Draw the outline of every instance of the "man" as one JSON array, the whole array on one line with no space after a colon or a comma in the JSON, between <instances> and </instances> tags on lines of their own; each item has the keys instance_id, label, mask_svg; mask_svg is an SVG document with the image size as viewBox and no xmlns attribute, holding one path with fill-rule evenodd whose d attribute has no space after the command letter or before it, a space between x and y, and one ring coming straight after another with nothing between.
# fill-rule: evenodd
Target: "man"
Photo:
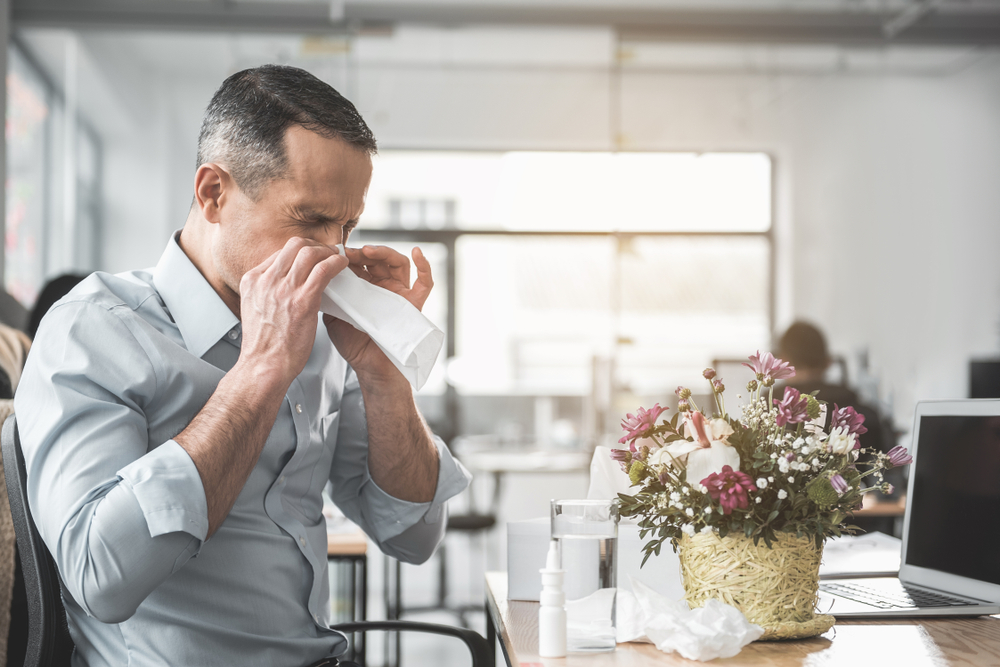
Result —
<instances>
[{"instance_id":1,"label":"man","mask_svg":"<svg viewBox=\"0 0 1000 667\"><path fill-rule=\"evenodd\" d=\"M410 385L366 335L341 321L318 315L321 292L338 272L348 270L403 296L419 309L432 287L429 263L414 250L417 278L410 286L408 258L381 246L336 252L362 215L376 141L353 105L324 83L298 68L265 66L229 76L208 105L200 137L194 201L183 230L172 238L155 269L117 275L93 274L50 310L39 330L15 403L28 470L28 494L33 517L59 568L71 631L80 665L246 665L302 667L346 649L344 636L329 630L326 537L321 492L329 481L333 500L387 553L410 563L426 560L441 539L446 521L445 501L466 487L469 476L430 432L415 407Z\"/></svg>"}]
</instances>

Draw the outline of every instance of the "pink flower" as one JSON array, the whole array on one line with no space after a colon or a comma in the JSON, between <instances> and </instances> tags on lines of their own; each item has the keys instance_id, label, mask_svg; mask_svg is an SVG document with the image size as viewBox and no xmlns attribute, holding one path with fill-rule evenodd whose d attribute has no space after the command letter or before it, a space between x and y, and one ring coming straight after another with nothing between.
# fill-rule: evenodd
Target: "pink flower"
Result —
<instances>
[{"instance_id":1,"label":"pink flower","mask_svg":"<svg viewBox=\"0 0 1000 667\"><path fill-rule=\"evenodd\" d=\"M708 449L711 445L711 440L704 415L700 412L696 411L689 411L686 416L686 422L690 432L685 433L702 447Z\"/></svg>"},{"instance_id":2,"label":"pink flower","mask_svg":"<svg viewBox=\"0 0 1000 667\"><path fill-rule=\"evenodd\" d=\"M794 377L795 373L794 367L789 365L789 363L776 358L769 352L762 354L758 350L757 354L749 356L750 364L746 363L742 364L755 372L759 381L769 376L772 380L779 380Z\"/></svg>"},{"instance_id":3,"label":"pink flower","mask_svg":"<svg viewBox=\"0 0 1000 667\"><path fill-rule=\"evenodd\" d=\"M847 406L841 409L834 403L834 411L831 420L831 430L840 427L847 427L847 432L859 436L867 433L867 428L862 424L865 420L865 416L855 411L853 407Z\"/></svg>"},{"instance_id":4,"label":"pink flower","mask_svg":"<svg viewBox=\"0 0 1000 667\"><path fill-rule=\"evenodd\" d=\"M913 461L912 457L904 447L900 446L894 447L887 453L888 461L891 467L896 467L905 465L909 465Z\"/></svg>"},{"instance_id":5,"label":"pink flower","mask_svg":"<svg viewBox=\"0 0 1000 667\"><path fill-rule=\"evenodd\" d=\"M623 471L627 473L631 464L632 454L629 450L616 449L612 449L610 457L613 460L618 462Z\"/></svg>"},{"instance_id":6,"label":"pink flower","mask_svg":"<svg viewBox=\"0 0 1000 667\"><path fill-rule=\"evenodd\" d=\"M731 466L727 465L722 468L722 473L712 473L700 482L706 488L713 499L719 502L723 509L724 514L731 514L734 509L747 509L749 502L748 492L758 490L748 475L742 472L733 470Z\"/></svg>"},{"instance_id":7,"label":"pink flower","mask_svg":"<svg viewBox=\"0 0 1000 667\"><path fill-rule=\"evenodd\" d=\"M808 401L799 391L792 387L786 387L784 393L783 400L774 399L774 403L777 407L776 423L779 427L789 424L804 422L808 420L807 408L808 406Z\"/></svg>"},{"instance_id":8,"label":"pink flower","mask_svg":"<svg viewBox=\"0 0 1000 667\"><path fill-rule=\"evenodd\" d=\"M840 474L835 474L830 478L830 482L833 488L837 493L840 496L847 492L850 488L849 484L846 481Z\"/></svg>"},{"instance_id":9,"label":"pink flower","mask_svg":"<svg viewBox=\"0 0 1000 667\"><path fill-rule=\"evenodd\" d=\"M619 440L620 445L629 442L631 451L635 452L635 440L640 437L647 431L654 427L657 419L667 408L661 408L657 402L649 411L640 407L635 415L629 413L626 418L621 423L622 428L626 431L626 435Z\"/></svg>"}]
</instances>

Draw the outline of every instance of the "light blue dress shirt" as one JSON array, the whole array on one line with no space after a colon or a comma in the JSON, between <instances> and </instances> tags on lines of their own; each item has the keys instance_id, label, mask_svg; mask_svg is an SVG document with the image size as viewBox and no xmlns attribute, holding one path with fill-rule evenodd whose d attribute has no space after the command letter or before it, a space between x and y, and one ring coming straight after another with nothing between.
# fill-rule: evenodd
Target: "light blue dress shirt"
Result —
<instances>
[{"instance_id":1,"label":"light blue dress shirt","mask_svg":"<svg viewBox=\"0 0 1000 667\"><path fill-rule=\"evenodd\" d=\"M172 238L155 269L114 275L94 273L49 311L37 333L14 401L27 466L29 504L36 523L58 566L72 636L76 644L75 667L243 665L299 667L346 649L345 637L329 629L329 592L322 493L328 482L333 501L388 554L409 562L423 562L441 540L446 522L445 501L467 487L469 476L437 438L440 466L435 496L429 504L394 499L375 484L368 471L366 418L357 377L333 346L318 316L316 341L304 371L292 382L259 460L226 520L209 541L205 491L192 459L174 440L204 405L240 354L241 324Z\"/></svg>"}]
</instances>

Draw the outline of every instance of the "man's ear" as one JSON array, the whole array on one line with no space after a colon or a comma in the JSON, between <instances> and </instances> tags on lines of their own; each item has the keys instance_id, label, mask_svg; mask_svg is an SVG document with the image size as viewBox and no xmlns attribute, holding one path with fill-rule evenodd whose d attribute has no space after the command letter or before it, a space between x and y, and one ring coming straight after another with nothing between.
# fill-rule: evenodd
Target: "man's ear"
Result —
<instances>
[{"instance_id":1,"label":"man's ear","mask_svg":"<svg viewBox=\"0 0 1000 667\"><path fill-rule=\"evenodd\" d=\"M211 223L218 223L221 219L221 210L232 193L228 191L236 185L230 175L224 168L215 163L207 163L201 165L196 172L194 184L195 198L195 204L201 211L204 218Z\"/></svg>"}]
</instances>

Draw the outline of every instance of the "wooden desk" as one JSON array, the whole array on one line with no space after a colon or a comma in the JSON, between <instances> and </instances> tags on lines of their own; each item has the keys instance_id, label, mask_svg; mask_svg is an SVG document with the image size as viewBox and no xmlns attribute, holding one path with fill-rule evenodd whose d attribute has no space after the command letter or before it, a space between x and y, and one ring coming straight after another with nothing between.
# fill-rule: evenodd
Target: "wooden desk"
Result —
<instances>
[{"instance_id":1,"label":"wooden desk","mask_svg":"<svg viewBox=\"0 0 1000 667\"><path fill-rule=\"evenodd\" d=\"M872 494L866 494L861 510L852 511L852 516L857 517L886 517L901 518L905 515L906 500L905 495L894 502L876 502Z\"/></svg>"},{"instance_id":2,"label":"wooden desk","mask_svg":"<svg viewBox=\"0 0 1000 667\"><path fill-rule=\"evenodd\" d=\"M924 667L1000 665L1000 618L990 617L944 620L841 621L825 635L805 640L776 642L756 642L746 646L736 657L701 663L687 660L674 653L662 653L650 644L628 643L619 645L614 652L594 654L572 654L562 659L542 659L537 656L537 623L538 603L506 600L507 576L503 571L486 573L486 584L488 639L493 647L499 639L508 667L608 667L620 665L632 667L709 664L730 667L758 666L791 667L833 667L862 665Z\"/></svg>"}]
</instances>

